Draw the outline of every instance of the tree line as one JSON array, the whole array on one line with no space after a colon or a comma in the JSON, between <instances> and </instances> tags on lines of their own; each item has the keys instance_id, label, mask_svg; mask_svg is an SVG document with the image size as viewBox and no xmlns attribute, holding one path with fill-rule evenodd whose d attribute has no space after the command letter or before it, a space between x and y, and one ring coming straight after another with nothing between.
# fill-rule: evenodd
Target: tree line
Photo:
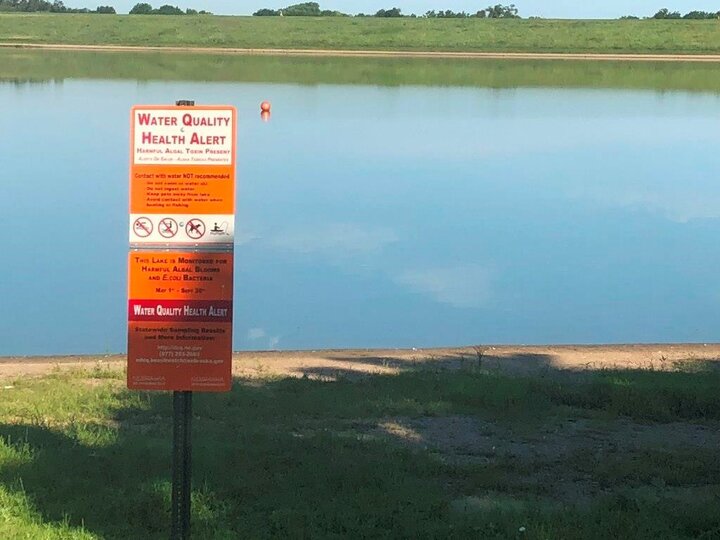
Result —
<instances>
[{"instance_id":1,"label":"tree line","mask_svg":"<svg viewBox=\"0 0 720 540\"><path fill-rule=\"evenodd\" d=\"M506 5L497 4L478 11L474 13L460 12L454 12L450 10L428 11L424 14L424 18L520 18L518 10L514 4Z\"/></svg>"},{"instance_id":2,"label":"tree line","mask_svg":"<svg viewBox=\"0 0 720 540\"><path fill-rule=\"evenodd\" d=\"M211 12L203 10L197 10L189 8L184 11L178 7L167 4L163 5L158 8L153 8L151 4L147 3L138 3L129 12L130 15L211 15Z\"/></svg>"},{"instance_id":3,"label":"tree line","mask_svg":"<svg viewBox=\"0 0 720 540\"><path fill-rule=\"evenodd\" d=\"M0 0L0 12L37 12L60 13L86 13L109 14L116 14L115 9L111 6L100 6L93 10L86 8L72 8L65 6L64 2L57 0L51 2L44 0Z\"/></svg>"},{"instance_id":4,"label":"tree line","mask_svg":"<svg viewBox=\"0 0 720 540\"><path fill-rule=\"evenodd\" d=\"M108 5L99 6L94 10L86 8L71 8L66 6L62 0L0 0L0 12L31 12L116 14L115 8ZM450 10L431 10L419 16L423 18L489 18L493 19L510 18L516 19L520 17L517 7L513 4L507 5L497 4L471 13L463 11L457 12ZM252 16L289 16L324 17L347 17L354 16L338 11L321 9L318 2L303 2L275 10L266 8L256 11ZM151 4L142 2L135 5L130 11L130 15L212 15L209 11L191 9L183 10L176 6L166 4L154 9ZM662 8L652 16L643 19L668 20L699 20L720 19L720 12L711 12L695 10L682 14L678 11L671 11L667 8ZM357 13L355 17L376 17L385 18L406 17L419 17L415 14L404 15L400 8L395 7L387 9L381 9L373 14ZM628 15L619 18L639 20L638 16ZM540 17L530 17L536 19Z\"/></svg>"},{"instance_id":5,"label":"tree line","mask_svg":"<svg viewBox=\"0 0 720 540\"><path fill-rule=\"evenodd\" d=\"M276 10L266 8L256 11L252 16L309 16L313 17L338 16L350 16L339 11L327 10L321 10L318 2L306 2L304 3L295 4L284 8Z\"/></svg>"},{"instance_id":6,"label":"tree line","mask_svg":"<svg viewBox=\"0 0 720 540\"><path fill-rule=\"evenodd\" d=\"M60 0L55 0L52 2L45 0L0 0L0 12L18 12L79 13L116 14L115 8L111 6L100 6L93 10L86 8L72 8L65 6L64 2ZM208 15L212 13L204 10L197 10L188 8L184 11L178 7L166 4L156 9L147 3L138 3L131 9L130 14L175 15Z\"/></svg>"},{"instance_id":7,"label":"tree line","mask_svg":"<svg viewBox=\"0 0 720 540\"><path fill-rule=\"evenodd\" d=\"M678 20L682 19L687 20L701 20L720 19L720 11L716 12L709 12L696 10L690 11L684 15L677 11L671 11L667 8L663 8L650 17L645 17L645 19L666 20ZM629 15L621 17L621 19L630 20L639 20L640 18L636 16Z\"/></svg>"},{"instance_id":8,"label":"tree line","mask_svg":"<svg viewBox=\"0 0 720 540\"><path fill-rule=\"evenodd\" d=\"M478 11L474 13L460 12L454 12L450 10L430 11L420 16L426 18L520 18L518 10L514 4L506 5L497 4ZM337 11L323 10L317 2L304 2L276 10L267 8L261 9L253 13L253 16L299 16L324 17L331 16L348 17L353 15ZM356 17L379 17L384 18L407 17L418 17L414 14L404 15L400 8L395 7L387 9L381 9L373 14L357 13Z\"/></svg>"}]
</instances>

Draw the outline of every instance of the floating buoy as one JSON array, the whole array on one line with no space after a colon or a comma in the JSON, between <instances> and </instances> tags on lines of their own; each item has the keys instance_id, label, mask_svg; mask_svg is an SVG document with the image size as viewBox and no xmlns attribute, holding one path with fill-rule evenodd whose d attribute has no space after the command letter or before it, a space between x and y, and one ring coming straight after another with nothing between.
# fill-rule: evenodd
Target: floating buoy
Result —
<instances>
[{"instance_id":1,"label":"floating buoy","mask_svg":"<svg viewBox=\"0 0 720 540\"><path fill-rule=\"evenodd\" d=\"M263 101L260 106L261 111L269 113L271 109L271 103L268 101Z\"/></svg>"}]
</instances>

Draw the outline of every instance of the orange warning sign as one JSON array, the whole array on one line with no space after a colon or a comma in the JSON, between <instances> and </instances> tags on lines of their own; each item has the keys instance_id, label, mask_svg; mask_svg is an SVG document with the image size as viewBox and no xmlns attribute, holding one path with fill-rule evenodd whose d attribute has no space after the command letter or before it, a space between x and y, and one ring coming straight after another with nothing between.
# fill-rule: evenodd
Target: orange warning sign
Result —
<instances>
[{"instance_id":1,"label":"orange warning sign","mask_svg":"<svg viewBox=\"0 0 720 540\"><path fill-rule=\"evenodd\" d=\"M131 113L130 162L130 221L129 239L132 244L232 244L234 237L236 142L236 109L228 106L134 106Z\"/></svg>"},{"instance_id":2,"label":"orange warning sign","mask_svg":"<svg viewBox=\"0 0 720 540\"><path fill-rule=\"evenodd\" d=\"M231 390L232 327L233 311L233 254L228 252L153 251L133 251L129 253L128 314L128 385L129 389L218 392Z\"/></svg>"}]
</instances>

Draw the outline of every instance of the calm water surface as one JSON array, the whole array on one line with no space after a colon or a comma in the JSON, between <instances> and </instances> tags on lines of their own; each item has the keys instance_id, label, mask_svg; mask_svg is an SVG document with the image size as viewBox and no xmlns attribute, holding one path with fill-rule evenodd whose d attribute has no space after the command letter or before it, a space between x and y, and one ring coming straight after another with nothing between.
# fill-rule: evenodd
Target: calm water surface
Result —
<instances>
[{"instance_id":1,"label":"calm water surface","mask_svg":"<svg viewBox=\"0 0 720 540\"><path fill-rule=\"evenodd\" d=\"M419 347L484 343L573 343L718 341L720 314L720 95L706 90L611 87L590 83L564 87L506 82L504 87L385 84L369 72L353 83L273 81L221 81L175 80L166 64L164 80L53 74L11 81L12 61L0 56L0 225L3 248L0 252L0 355L124 352L125 347L129 107L134 104L168 103L183 97L202 103L236 105L240 114L235 303L235 348ZM258 107L263 98L273 101L273 117L268 124L260 122ZM202 78L203 62L198 60L195 79ZM426 74L442 64L423 63Z\"/></svg>"}]
</instances>

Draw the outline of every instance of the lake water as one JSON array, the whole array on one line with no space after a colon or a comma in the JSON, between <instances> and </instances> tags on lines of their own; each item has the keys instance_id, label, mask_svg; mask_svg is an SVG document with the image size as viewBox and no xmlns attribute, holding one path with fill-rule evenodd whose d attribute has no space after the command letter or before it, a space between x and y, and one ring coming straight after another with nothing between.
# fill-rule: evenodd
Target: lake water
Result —
<instances>
[{"instance_id":1,"label":"lake water","mask_svg":"<svg viewBox=\"0 0 720 540\"><path fill-rule=\"evenodd\" d=\"M720 313L720 83L709 67L688 65L547 63L277 59L159 55L112 55L0 51L0 269L0 355L125 352L129 108L134 104L161 104L184 98L203 104L231 104L239 109L239 132L234 345L235 349L442 346L499 343L717 342ZM261 122L258 104L266 98L274 104L270 123Z\"/></svg>"}]
</instances>

